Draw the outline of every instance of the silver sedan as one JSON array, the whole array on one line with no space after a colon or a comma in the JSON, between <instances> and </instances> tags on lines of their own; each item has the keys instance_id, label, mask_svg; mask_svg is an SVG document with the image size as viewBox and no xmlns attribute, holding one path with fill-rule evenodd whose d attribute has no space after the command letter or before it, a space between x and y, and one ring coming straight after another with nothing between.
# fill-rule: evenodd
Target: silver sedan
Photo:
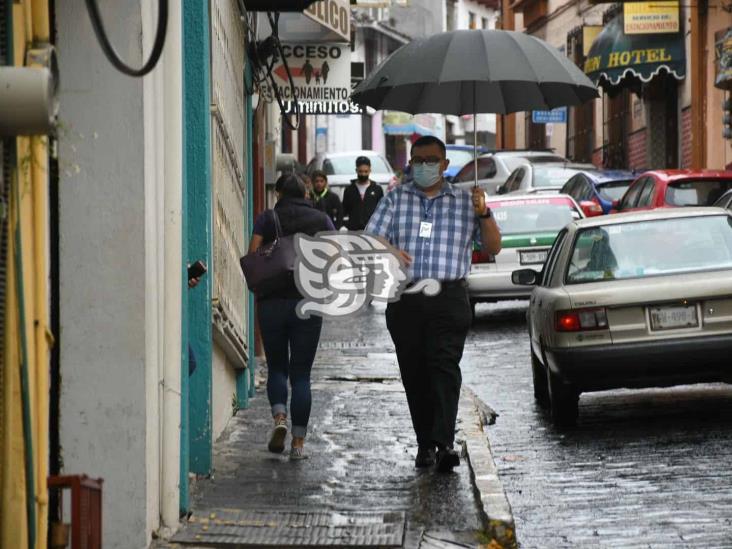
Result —
<instances>
[{"instance_id":1,"label":"silver sedan","mask_svg":"<svg viewBox=\"0 0 732 549\"><path fill-rule=\"evenodd\" d=\"M539 403L549 407L555 424L573 424L577 419L579 393L625 387L645 387L732 380L732 363L729 357L732 346L732 213L718 208L678 208L623 214L580 220L569 224L558 236L541 273L528 269L514 271L512 278L515 284L534 285L528 313L535 398Z\"/></svg>"}]
</instances>

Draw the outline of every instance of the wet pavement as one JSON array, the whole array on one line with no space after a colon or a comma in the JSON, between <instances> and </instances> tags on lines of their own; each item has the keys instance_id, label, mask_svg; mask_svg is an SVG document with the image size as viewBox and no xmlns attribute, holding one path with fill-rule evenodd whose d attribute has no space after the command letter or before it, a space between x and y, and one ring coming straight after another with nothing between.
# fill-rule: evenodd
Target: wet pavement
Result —
<instances>
[{"instance_id":1,"label":"wet pavement","mask_svg":"<svg viewBox=\"0 0 732 549\"><path fill-rule=\"evenodd\" d=\"M664 389L606 391L581 395L579 426L563 433L553 429L546 414L534 404L525 320L526 302L512 302L498 305L478 305L475 327L470 335L463 361L464 382L500 414L495 424L488 429L493 455L514 513L518 541L521 548L732 548L732 398L732 386L722 384L687 386Z\"/></svg>"},{"instance_id":2,"label":"wet pavement","mask_svg":"<svg viewBox=\"0 0 732 549\"><path fill-rule=\"evenodd\" d=\"M406 514L405 547L456 547L439 539L453 539L474 547L481 524L468 466L464 463L451 474L439 474L431 470L421 471L414 468L416 445L391 341L385 328L384 307L374 306L358 317L337 321L326 321L313 374L313 411L306 447L311 459L291 463L286 456L269 453L266 447L271 421L266 394L262 385L248 410L241 410L230 422L221 438L215 445L214 477L197 482L191 494L194 518L220 514L222 509L249 511L345 511L402 512Z\"/></svg>"}]
</instances>

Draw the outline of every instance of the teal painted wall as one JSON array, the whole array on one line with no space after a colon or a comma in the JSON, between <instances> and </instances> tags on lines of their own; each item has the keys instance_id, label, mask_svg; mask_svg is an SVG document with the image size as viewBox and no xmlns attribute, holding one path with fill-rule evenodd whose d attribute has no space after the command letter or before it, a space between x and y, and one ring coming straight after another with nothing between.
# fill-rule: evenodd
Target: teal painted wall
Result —
<instances>
[{"instance_id":1,"label":"teal painted wall","mask_svg":"<svg viewBox=\"0 0 732 549\"><path fill-rule=\"evenodd\" d=\"M190 377L188 414L189 418L190 472L208 476L212 471L212 336L211 309L213 266L212 255L210 84L210 50L209 33L210 25L208 0L183 0L183 35L185 138L184 156L187 206L186 212L187 260L190 264L201 258L210 269L196 288L187 291L187 317L188 339L196 360L196 369Z\"/></svg>"},{"instance_id":2,"label":"teal painted wall","mask_svg":"<svg viewBox=\"0 0 732 549\"><path fill-rule=\"evenodd\" d=\"M246 162L248 179L247 192L248 220L248 227L249 235L251 235L254 223L254 173L253 152L254 110L252 106L252 96L247 94L246 98L247 150ZM250 356L249 369L250 378L249 383L249 397L255 396L255 378L257 366L255 348L256 344L255 337L255 304L254 295L249 291L248 341L249 355ZM250 64L247 64L245 78L245 90L250 90L253 86Z\"/></svg>"}]
</instances>

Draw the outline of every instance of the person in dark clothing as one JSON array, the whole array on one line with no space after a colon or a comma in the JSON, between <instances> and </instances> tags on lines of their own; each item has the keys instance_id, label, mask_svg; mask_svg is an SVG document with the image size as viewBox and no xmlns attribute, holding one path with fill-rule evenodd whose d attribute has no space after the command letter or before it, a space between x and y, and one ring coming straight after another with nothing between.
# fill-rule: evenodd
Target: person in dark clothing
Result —
<instances>
[{"instance_id":1,"label":"person in dark clothing","mask_svg":"<svg viewBox=\"0 0 732 549\"><path fill-rule=\"evenodd\" d=\"M303 298L297 288L293 277L286 285L273 294L257 297L257 314L268 368L267 391L275 424L267 448L274 453L283 453L285 439L288 431L287 424L288 378L292 389L291 403L292 435L290 459L297 460L307 458L303 450L311 408L310 374L319 341L322 324L322 317L312 315L307 319L302 319L296 315L296 305ZM279 198L274 208L279 220L283 236L302 233L312 236L320 231L336 230L328 216L314 208L306 198L306 189L302 180L294 174L280 176L275 188ZM276 227L271 211L264 211L255 221L249 251L256 251L260 246L272 242L276 235Z\"/></svg>"},{"instance_id":2,"label":"person in dark clothing","mask_svg":"<svg viewBox=\"0 0 732 549\"><path fill-rule=\"evenodd\" d=\"M340 199L337 194L331 191L328 187L327 175L323 171L317 170L311 174L313 185L313 199L315 208L325 213L329 216L337 230L343 225L343 207Z\"/></svg>"},{"instance_id":3,"label":"person in dark clothing","mask_svg":"<svg viewBox=\"0 0 732 549\"><path fill-rule=\"evenodd\" d=\"M347 229L355 231L363 230L376 209L377 205L384 195L383 191L379 185L370 180L371 166L369 158L363 156L356 158L356 165L357 179L351 181L350 185L345 189L343 199L343 207L344 215L349 219L345 222Z\"/></svg>"}]
</instances>

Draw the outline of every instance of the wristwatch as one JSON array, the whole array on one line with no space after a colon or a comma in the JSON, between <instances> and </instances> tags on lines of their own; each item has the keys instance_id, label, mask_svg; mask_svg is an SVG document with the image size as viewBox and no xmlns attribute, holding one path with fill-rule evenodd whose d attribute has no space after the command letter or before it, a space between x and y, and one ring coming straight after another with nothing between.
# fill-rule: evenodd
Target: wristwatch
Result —
<instances>
[{"instance_id":1,"label":"wristwatch","mask_svg":"<svg viewBox=\"0 0 732 549\"><path fill-rule=\"evenodd\" d=\"M486 210L484 214L478 216L480 220L481 219L487 219L492 217L492 212L490 208L491 207L486 207Z\"/></svg>"}]
</instances>

